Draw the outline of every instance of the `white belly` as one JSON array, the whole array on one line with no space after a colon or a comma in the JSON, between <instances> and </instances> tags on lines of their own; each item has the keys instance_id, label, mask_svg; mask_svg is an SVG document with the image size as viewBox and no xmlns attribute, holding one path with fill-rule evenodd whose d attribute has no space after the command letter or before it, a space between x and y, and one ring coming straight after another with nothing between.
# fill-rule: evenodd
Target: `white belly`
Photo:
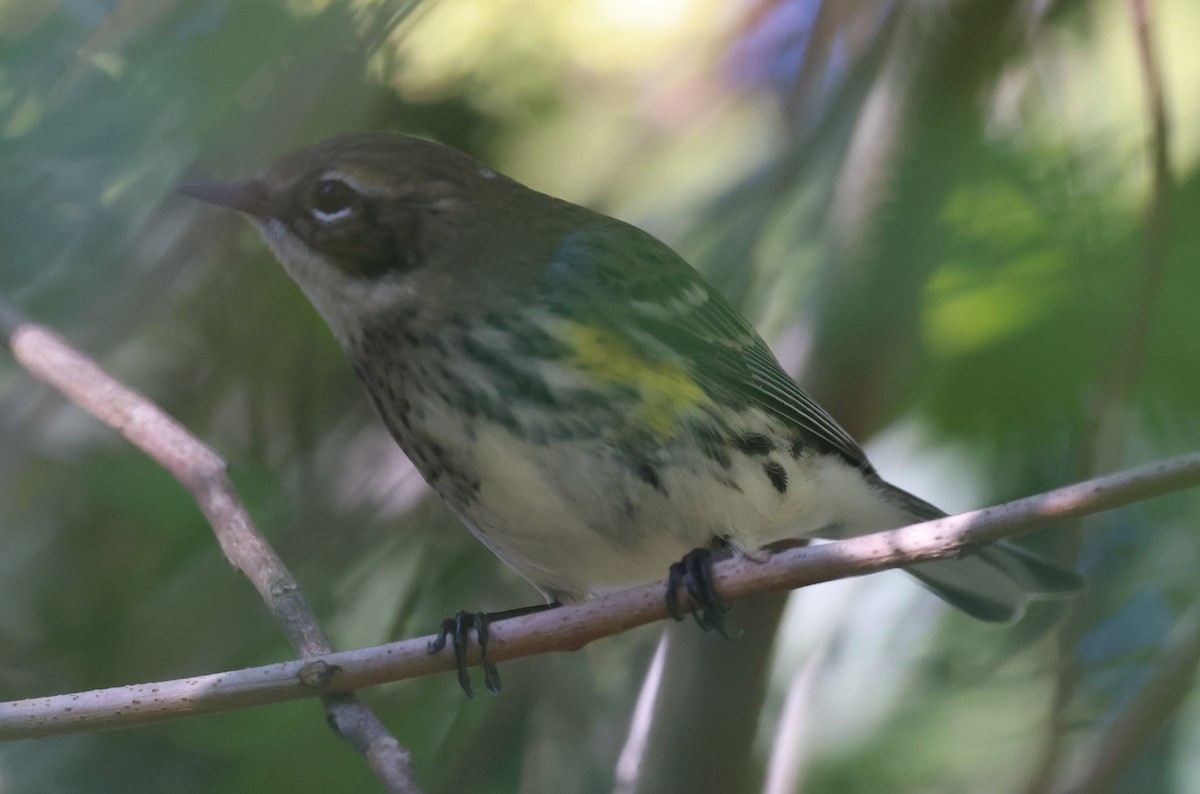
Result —
<instances>
[{"instance_id":1,"label":"white belly","mask_svg":"<svg viewBox=\"0 0 1200 794\"><path fill-rule=\"evenodd\" d=\"M763 458L734 454L729 468L722 468L695 450L675 450L655 468L658 483L651 484L633 472L617 451L591 441L571 441L545 445L530 444L497 425L477 429L469 451L480 485L476 500L452 506L485 544L550 598L571 600L665 578L670 565L689 551L724 537L735 549L752 549L785 538L815 535L843 536L906 523L904 515L881 500L854 469L831 455L773 456L784 468L787 488L782 492L763 471Z\"/></svg>"}]
</instances>

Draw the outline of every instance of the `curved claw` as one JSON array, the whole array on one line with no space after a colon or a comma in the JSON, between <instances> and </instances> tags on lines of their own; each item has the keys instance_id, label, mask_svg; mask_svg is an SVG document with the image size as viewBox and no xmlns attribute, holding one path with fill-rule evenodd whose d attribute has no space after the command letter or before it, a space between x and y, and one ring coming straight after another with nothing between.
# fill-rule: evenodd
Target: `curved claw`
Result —
<instances>
[{"instance_id":1,"label":"curved claw","mask_svg":"<svg viewBox=\"0 0 1200 794\"><path fill-rule=\"evenodd\" d=\"M472 613L465 610L459 610L454 617L445 619L440 622L437 635L427 646L427 653L434 654L444 649L447 643L447 637L451 640L456 666L458 683L468 698L473 698L474 694L468 672L466 655L470 630L475 630L481 654L481 665L484 670L485 687L493 693L499 693L501 686L499 672L495 665L488 660L487 655L489 636L488 628L491 618L485 613L480 612Z\"/></svg>"},{"instance_id":2,"label":"curved claw","mask_svg":"<svg viewBox=\"0 0 1200 794\"><path fill-rule=\"evenodd\" d=\"M727 639L732 639L725 629L725 617L731 609L721 598L715 587L712 574L713 559L710 550L703 548L697 548L685 555L682 560L672 565L670 569L666 594L667 611L674 620L681 621L685 618L679 604L679 591L681 587L686 588L690 603L690 611L698 626L705 631L715 631Z\"/></svg>"},{"instance_id":3,"label":"curved claw","mask_svg":"<svg viewBox=\"0 0 1200 794\"><path fill-rule=\"evenodd\" d=\"M490 637L489 632L490 617L483 613L476 613L474 617L477 637L480 646L481 656L480 662L484 672L484 679L485 687L493 694L498 694L502 688L498 669L494 663L490 662L487 656L488 645Z\"/></svg>"}]
</instances>

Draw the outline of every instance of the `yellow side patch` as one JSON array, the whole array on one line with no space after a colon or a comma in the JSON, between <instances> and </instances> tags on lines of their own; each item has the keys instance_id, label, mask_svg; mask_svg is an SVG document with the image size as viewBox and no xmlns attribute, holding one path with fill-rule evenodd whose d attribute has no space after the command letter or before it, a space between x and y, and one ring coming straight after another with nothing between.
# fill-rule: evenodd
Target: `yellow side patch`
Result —
<instances>
[{"instance_id":1,"label":"yellow side patch","mask_svg":"<svg viewBox=\"0 0 1200 794\"><path fill-rule=\"evenodd\" d=\"M680 367L667 362L649 360L641 354L622 336L599 328L568 322L565 328L566 339L574 352L572 363L600 382L636 389L641 403L634 417L655 433L674 434L678 420L693 409L710 402L709 397L690 375Z\"/></svg>"}]
</instances>

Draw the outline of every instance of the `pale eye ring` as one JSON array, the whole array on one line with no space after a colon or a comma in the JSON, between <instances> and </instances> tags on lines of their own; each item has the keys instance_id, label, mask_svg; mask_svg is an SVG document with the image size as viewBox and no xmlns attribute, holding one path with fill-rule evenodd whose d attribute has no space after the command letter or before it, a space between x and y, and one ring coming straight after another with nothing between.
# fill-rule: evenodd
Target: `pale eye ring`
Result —
<instances>
[{"instance_id":1,"label":"pale eye ring","mask_svg":"<svg viewBox=\"0 0 1200 794\"><path fill-rule=\"evenodd\" d=\"M344 181L337 179L325 179L318 183L314 189L312 203L312 213L315 219L324 223L329 223L348 217L356 211L361 203L362 196Z\"/></svg>"}]
</instances>

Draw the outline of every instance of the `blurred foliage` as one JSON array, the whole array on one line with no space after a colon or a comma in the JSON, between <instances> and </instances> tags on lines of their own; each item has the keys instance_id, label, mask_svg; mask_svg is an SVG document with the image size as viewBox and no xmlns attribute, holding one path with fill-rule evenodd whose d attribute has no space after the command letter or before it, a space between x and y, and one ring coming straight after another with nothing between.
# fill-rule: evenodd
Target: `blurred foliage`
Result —
<instances>
[{"instance_id":1,"label":"blurred foliage","mask_svg":"<svg viewBox=\"0 0 1200 794\"><path fill-rule=\"evenodd\" d=\"M535 595L462 531L382 433L329 334L247 225L171 195L185 175L245 176L288 149L339 131L394 127L458 146L535 187L639 223L681 250L754 319L785 362L870 448L884 474L953 510L1044 490L1086 473L1196 449L1200 434L1199 228L1200 79L1200 7L1188 0L1154 2L1156 43L1173 124L1169 254L1147 335L1129 340L1129 320L1141 290L1149 182L1145 93L1125 1L895 3L887 0L573 0L256 0L0 0L0 291L164 406L230 460L237 486L341 648L426 633L455 608L500 609L531 602ZM746 696L755 757L732 759L711 753L676 759L716 781L715 766L741 762L774 791L939 791L1017 791L1027 787L1048 744L1048 712L1063 671L1072 671L1055 786L1089 765L1094 739L1151 673L1156 652L1196 597L1198 497L1184 493L1087 522L1077 556L1092 585L1058 632L1062 609L1040 604L1023 623L1001 632L952 614L895 574L813 588L791 596L777 638L742 650L772 655L765 703ZM198 511L167 475L0 357L0 700L172 677L288 658L289 650L253 592L224 561ZM657 635L651 626L570 654L504 664L504 695L465 702L450 675L382 687L364 694L415 758L421 781L432 791L609 792ZM376 790L365 764L327 731L316 703L298 703L141 729L0 745L0 792ZM1194 692L1114 787L1114 791L1200 791L1194 748L1200 705ZM1128 347L1139 375L1111 405L1099 387ZM698 691L657 720L703 721L708 698ZM1045 550L1073 546L1067 527L1030 541Z\"/></svg>"}]
</instances>

